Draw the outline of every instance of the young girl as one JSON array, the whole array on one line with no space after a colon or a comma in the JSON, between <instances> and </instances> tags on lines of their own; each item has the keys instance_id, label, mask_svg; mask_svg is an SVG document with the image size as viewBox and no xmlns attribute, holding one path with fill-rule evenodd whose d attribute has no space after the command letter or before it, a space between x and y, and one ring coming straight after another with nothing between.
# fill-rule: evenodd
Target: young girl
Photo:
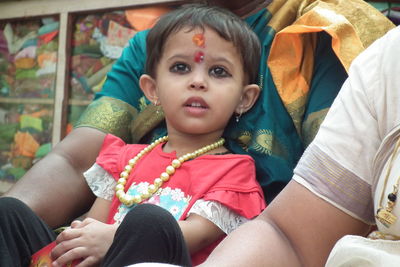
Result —
<instances>
[{"instance_id":1,"label":"young girl","mask_svg":"<svg viewBox=\"0 0 400 267\"><path fill-rule=\"evenodd\" d=\"M140 85L144 94L157 108L157 112L164 112L168 135L157 139L149 145L128 145L114 135L107 135L95 164L84 174L91 189L98 197L84 221L76 221L58 236L52 253L54 266L60 266L77 259L82 260L79 266L90 266L103 260L111 245L120 242L117 230L125 221L140 220L136 206L143 203L155 204L166 209L178 220L187 246L192 256L192 263L196 265L202 262L223 237L244 222L258 215L265 207L262 190L256 181L254 162L250 156L231 154L224 146L223 131L229 120L239 120L241 115L252 107L259 94L259 87L255 84L260 47L257 37L239 18L226 11L213 7L195 5L181 8L162 17L149 33L147 40L147 74L141 77ZM131 227L127 237L141 235L136 227ZM141 251L141 244L135 243L130 251ZM108 266L118 266L114 262Z\"/></svg>"}]
</instances>

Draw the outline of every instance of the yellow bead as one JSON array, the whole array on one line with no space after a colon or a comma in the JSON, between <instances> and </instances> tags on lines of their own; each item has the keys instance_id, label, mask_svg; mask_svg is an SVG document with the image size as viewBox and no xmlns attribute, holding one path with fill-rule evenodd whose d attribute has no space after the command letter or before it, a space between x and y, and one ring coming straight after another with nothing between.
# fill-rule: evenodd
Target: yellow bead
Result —
<instances>
[{"instance_id":1,"label":"yellow bead","mask_svg":"<svg viewBox=\"0 0 400 267\"><path fill-rule=\"evenodd\" d=\"M123 171L122 173L121 171L120 177L123 178L127 179L129 175L129 173L125 171Z\"/></svg>"},{"instance_id":2,"label":"yellow bead","mask_svg":"<svg viewBox=\"0 0 400 267\"><path fill-rule=\"evenodd\" d=\"M117 190L116 193L116 195L119 199L126 193L122 190Z\"/></svg>"},{"instance_id":3,"label":"yellow bead","mask_svg":"<svg viewBox=\"0 0 400 267\"><path fill-rule=\"evenodd\" d=\"M115 188L116 191L120 190L124 190L124 185L120 184L117 184Z\"/></svg>"},{"instance_id":4,"label":"yellow bead","mask_svg":"<svg viewBox=\"0 0 400 267\"><path fill-rule=\"evenodd\" d=\"M174 159L171 164L174 168L179 168L181 165L181 161L177 159Z\"/></svg>"},{"instance_id":5,"label":"yellow bead","mask_svg":"<svg viewBox=\"0 0 400 267\"><path fill-rule=\"evenodd\" d=\"M131 202L132 201L132 197L128 195L125 194L122 198L121 201L123 204L128 205L130 201Z\"/></svg>"},{"instance_id":6,"label":"yellow bead","mask_svg":"<svg viewBox=\"0 0 400 267\"><path fill-rule=\"evenodd\" d=\"M162 173L161 173L160 177L163 182L164 180L164 182L169 180L170 176L168 173L164 172Z\"/></svg>"},{"instance_id":7,"label":"yellow bead","mask_svg":"<svg viewBox=\"0 0 400 267\"><path fill-rule=\"evenodd\" d=\"M132 198L125 204L125 205L129 207L133 205L134 204L135 204Z\"/></svg>"},{"instance_id":8,"label":"yellow bead","mask_svg":"<svg viewBox=\"0 0 400 267\"><path fill-rule=\"evenodd\" d=\"M123 185L125 185L127 180L124 178L119 178L117 183Z\"/></svg>"},{"instance_id":9,"label":"yellow bead","mask_svg":"<svg viewBox=\"0 0 400 267\"><path fill-rule=\"evenodd\" d=\"M162 187L160 186L164 183L163 182L160 178L156 178L154 181L154 185L157 187Z\"/></svg>"},{"instance_id":10,"label":"yellow bead","mask_svg":"<svg viewBox=\"0 0 400 267\"><path fill-rule=\"evenodd\" d=\"M136 161L134 157L132 160L131 158L128 162L128 163L130 166L134 166L136 163Z\"/></svg>"},{"instance_id":11,"label":"yellow bead","mask_svg":"<svg viewBox=\"0 0 400 267\"><path fill-rule=\"evenodd\" d=\"M166 172L170 175L171 175L175 173L175 168L173 166L169 165L168 167L167 165Z\"/></svg>"},{"instance_id":12,"label":"yellow bead","mask_svg":"<svg viewBox=\"0 0 400 267\"><path fill-rule=\"evenodd\" d=\"M125 166L125 171L129 173L132 169L132 166L128 165Z\"/></svg>"},{"instance_id":13,"label":"yellow bead","mask_svg":"<svg viewBox=\"0 0 400 267\"><path fill-rule=\"evenodd\" d=\"M137 204L141 202L142 201L142 197L138 195L135 195L133 198L133 202Z\"/></svg>"},{"instance_id":14,"label":"yellow bead","mask_svg":"<svg viewBox=\"0 0 400 267\"><path fill-rule=\"evenodd\" d=\"M142 197L143 199L147 199L151 197L151 195L149 191L146 191L142 193Z\"/></svg>"},{"instance_id":15,"label":"yellow bead","mask_svg":"<svg viewBox=\"0 0 400 267\"><path fill-rule=\"evenodd\" d=\"M149 185L148 189L151 194L155 193L156 192L158 188L154 185L152 184L153 185Z\"/></svg>"}]
</instances>

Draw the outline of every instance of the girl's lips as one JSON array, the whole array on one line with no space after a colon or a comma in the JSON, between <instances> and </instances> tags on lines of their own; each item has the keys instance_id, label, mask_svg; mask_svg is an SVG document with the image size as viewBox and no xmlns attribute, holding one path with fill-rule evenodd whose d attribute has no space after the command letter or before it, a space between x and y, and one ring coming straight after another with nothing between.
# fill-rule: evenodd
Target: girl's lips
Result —
<instances>
[{"instance_id":1,"label":"girl's lips","mask_svg":"<svg viewBox=\"0 0 400 267\"><path fill-rule=\"evenodd\" d=\"M208 111L209 107L203 98L197 97L190 97L184 104L184 109L187 114L191 116L198 117L202 116Z\"/></svg>"},{"instance_id":2,"label":"girl's lips","mask_svg":"<svg viewBox=\"0 0 400 267\"><path fill-rule=\"evenodd\" d=\"M204 99L200 97L190 97L186 102L185 100L184 106L187 107L201 108L205 109L209 108L209 107Z\"/></svg>"}]
</instances>

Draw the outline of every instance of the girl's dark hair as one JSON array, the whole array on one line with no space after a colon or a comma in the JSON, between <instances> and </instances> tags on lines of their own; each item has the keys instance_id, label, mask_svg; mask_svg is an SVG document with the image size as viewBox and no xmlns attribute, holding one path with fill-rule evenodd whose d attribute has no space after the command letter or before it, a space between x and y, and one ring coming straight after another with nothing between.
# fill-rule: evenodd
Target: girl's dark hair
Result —
<instances>
[{"instance_id":1,"label":"girl's dark hair","mask_svg":"<svg viewBox=\"0 0 400 267\"><path fill-rule=\"evenodd\" d=\"M243 66L243 70L249 83L256 83L260 58L260 45L258 37L242 19L229 11L215 6L210 6L202 4L193 4L189 5L185 5L162 16L148 34L147 39L147 51L146 72L151 76L156 77L156 67L163 53L164 46L168 38L171 34L175 33L184 28L190 27L189 29L199 28L203 30L207 27L218 33L220 37L232 43L236 48L241 57Z\"/></svg>"}]
</instances>

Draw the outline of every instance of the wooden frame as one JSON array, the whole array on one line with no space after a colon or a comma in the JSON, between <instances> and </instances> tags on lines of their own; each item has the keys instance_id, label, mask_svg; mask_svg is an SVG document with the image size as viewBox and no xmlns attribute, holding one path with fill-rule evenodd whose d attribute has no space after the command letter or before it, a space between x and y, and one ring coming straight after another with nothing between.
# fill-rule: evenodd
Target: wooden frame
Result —
<instances>
[{"instance_id":1,"label":"wooden frame","mask_svg":"<svg viewBox=\"0 0 400 267\"><path fill-rule=\"evenodd\" d=\"M65 131L67 119L67 111L69 103L69 90L68 86L70 50L70 42L72 34L72 27L73 15L84 13L96 12L126 9L136 7L163 4L175 4L180 2L175 0L32 0L30 1L12 1L0 2L0 20L30 19L31 18L55 15L59 17L60 26L59 31L59 41L57 61L57 68L55 86L54 111L52 135L52 142L53 146L59 142L65 135ZM0 102L4 103L7 102L7 98L1 98ZM53 101L45 99L44 102L49 103ZM30 102L27 100L20 100L23 102Z\"/></svg>"}]
</instances>

